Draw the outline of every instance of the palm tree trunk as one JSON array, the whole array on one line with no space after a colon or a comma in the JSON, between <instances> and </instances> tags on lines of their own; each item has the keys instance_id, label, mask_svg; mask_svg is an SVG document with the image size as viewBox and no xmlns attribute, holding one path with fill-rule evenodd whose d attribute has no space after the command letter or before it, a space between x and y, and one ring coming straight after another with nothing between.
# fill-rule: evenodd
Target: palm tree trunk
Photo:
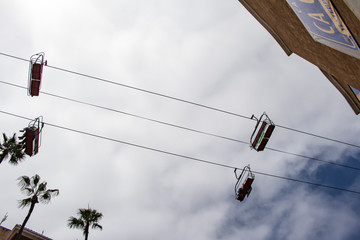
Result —
<instances>
[{"instance_id":1,"label":"palm tree trunk","mask_svg":"<svg viewBox=\"0 0 360 240\"><path fill-rule=\"evenodd\" d=\"M88 222L86 222L85 231L85 240L88 240L89 229L90 223Z\"/></svg>"},{"instance_id":2,"label":"palm tree trunk","mask_svg":"<svg viewBox=\"0 0 360 240\"><path fill-rule=\"evenodd\" d=\"M30 215L31 215L36 203L35 201L31 201L33 202L31 203L29 211L23 222L23 224L22 224L18 234L17 235L15 240L20 240L23 230L26 224L30 217Z\"/></svg>"}]
</instances>

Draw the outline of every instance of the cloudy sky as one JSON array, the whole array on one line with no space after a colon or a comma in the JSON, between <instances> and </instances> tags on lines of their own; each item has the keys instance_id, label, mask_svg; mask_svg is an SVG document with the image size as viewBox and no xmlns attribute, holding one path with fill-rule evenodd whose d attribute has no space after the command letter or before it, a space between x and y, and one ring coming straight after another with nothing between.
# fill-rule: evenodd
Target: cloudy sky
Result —
<instances>
[{"instance_id":1,"label":"cloudy sky","mask_svg":"<svg viewBox=\"0 0 360 240\"><path fill-rule=\"evenodd\" d=\"M39 174L48 184L48 188L58 188L61 194L48 205L37 204L26 227L54 239L83 239L82 231L67 228L67 218L76 215L77 210L89 206L103 213L103 231L90 230L90 239L238 239L244 237L251 239L360 239L360 195L257 174L250 197L241 202L234 199L235 176L233 167L242 168L249 164L253 171L356 191L360 191L359 170L340 167L270 150L255 152L242 142L248 142L255 125L254 121L231 114L206 108L122 86L120 84L177 98L248 117L259 116L265 111L276 124L359 145L360 121L342 96L315 66L294 55L288 57L264 28L235 0L161 1L129 0L109 1L89 0L52 2L40 0L28 1L0 1L1 41L0 52L26 59L37 52L44 52L49 66L45 66L40 97L29 97L23 87L27 86L28 62L0 55L0 120L1 132L11 135L28 125L29 120L42 115L45 123L39 153L15 167L5 162L0 166L1 197L0 202L0 219L7 213L9 218L1 225L11 230L15 224L21 224L28 211L17 207L17 201L23 198L16 180L19 176ZM277 127L268 143L269 148L360 168L360 149ZM74 71L107 80L111 83L69 73L56 68ZM67 98L104 107L108 110L65 100L59 97ZM154 120L210 134L203 134L145 119ZM63 129L68 128L104 137L99 138ZM226 167L191 160L197 159L230 166ZM3 112L22 116L16 117ZM233 141L224 138L238 139Z\"/></svg>"}]
</instances>

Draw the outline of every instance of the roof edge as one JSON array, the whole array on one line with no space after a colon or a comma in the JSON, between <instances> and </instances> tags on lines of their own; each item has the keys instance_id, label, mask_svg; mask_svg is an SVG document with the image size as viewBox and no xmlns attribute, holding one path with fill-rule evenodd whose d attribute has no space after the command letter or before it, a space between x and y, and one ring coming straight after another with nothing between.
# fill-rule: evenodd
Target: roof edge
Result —
<instances>
[{"instance_id":1,"label":"roof edge","mask_svg":"<svg viewBox=\"0 0 360 240\"><path fill-rule=\"evenodd\" d=\"M33 238L40 240L52 240L52 239L45 236L32 230L25 227L22 234L24 237ZM12 230L10 234L7 239L10 240L15 238L21 227L21 225L17 224L16 224Z\"/></svg>"}]
</instances>

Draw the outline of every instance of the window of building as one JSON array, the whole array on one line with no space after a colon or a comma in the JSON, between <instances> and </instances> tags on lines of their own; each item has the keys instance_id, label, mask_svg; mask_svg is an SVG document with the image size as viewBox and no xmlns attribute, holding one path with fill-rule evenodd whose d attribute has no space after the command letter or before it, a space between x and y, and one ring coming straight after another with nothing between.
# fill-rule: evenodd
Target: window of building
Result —
<instances>
[{"instance_id":1,"label":"window of building","mask_svg":"<svg viewBox=\"0 0 360 240\"><path fill-rule=\"evenodd\" d=\"M350 88L359 101L360 101L360 91L357 89L349 85Z\"/></svg>"}]
</instances>

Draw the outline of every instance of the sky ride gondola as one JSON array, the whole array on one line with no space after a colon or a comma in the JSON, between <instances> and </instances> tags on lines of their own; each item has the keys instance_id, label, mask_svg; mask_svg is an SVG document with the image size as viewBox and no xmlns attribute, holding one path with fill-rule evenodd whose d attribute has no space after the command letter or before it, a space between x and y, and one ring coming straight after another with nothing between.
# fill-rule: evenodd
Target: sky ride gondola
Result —
<instances>
[{"instance_id":1,"label":"sky ride gondola","mask_svg":"<svg viewBox=\"0 0 360 240\"><path fill-rule=\"evenodd\" d=\"M251 148L256 150L257 151L263 151L271 135L275 128L275 124L271 121L267 114L264 112L258 120L254 115L252 115L251 119L256 119L257 123L253 132L250 139L250 146Z\"/></svg>"},{"instance_id":2,"label":"sky ride gondola","mask_svg":"<svg viewBox=\"0 0 360 240\"><path fill-rule=\"evenodd\" d=\"M28 127L27 127L22 130L19 131L25 133L20 137L18 138L23 141L22 142L24 147L25 153L31 157L31 156L36 155L41 144L41 136L43 125L44 125L42 116L36 118L29 123Z\"/></svg>"},{"instance_id":3,"label":"sky ride gondola","mask_svg":"<svg viewBox=\"0 0 360 240\"><path fill-rule=\"evenodd\" d=\"M234 172L236 177L237 181L235 185L235 195L237 200L242 201L243 201L246 195L248 198L252 190L252 188L251 186L254 180L255 176L251 171L249 165L244 167L240 175L238 177L237 172L238 168L235 168Z\"/></svg>"},{"instance_id":4,"label":"sky ride gondola","mask_svg":"<svg viewBox=\"0 0 360 240\"><path fill-rule=\"evenodd\" d=\"M45 54L41 51L40 53L32 55L30 58L29 76L28 83L28 95L33 96L39 96L40 87L42 78L43 64L47 65L47 61L44 61Z\"/></svg>"}]
</instances>

